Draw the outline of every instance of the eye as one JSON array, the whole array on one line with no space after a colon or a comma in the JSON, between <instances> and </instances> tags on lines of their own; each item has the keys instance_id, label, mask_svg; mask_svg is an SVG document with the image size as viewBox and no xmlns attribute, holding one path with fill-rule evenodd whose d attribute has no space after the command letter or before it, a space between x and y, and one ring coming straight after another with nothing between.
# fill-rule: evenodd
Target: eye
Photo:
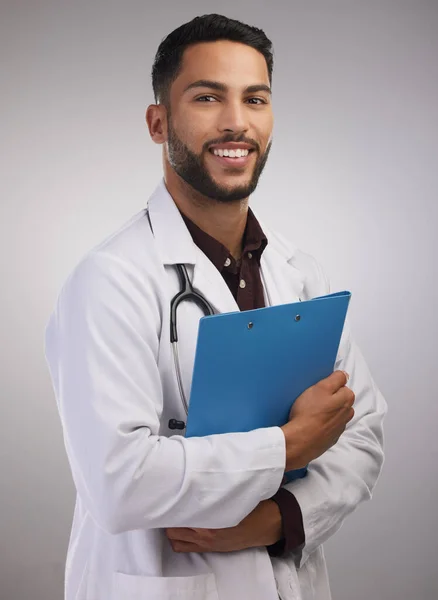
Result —
<instances>
[{"instance_id":1,"label":"eye","mask_svg":"<svg viewBox=\"0 0 438 600\"><path fill-rule=\"evenodd\" d=\"M263 104L267 104L267 102L265 99L258 97L252 97L248 99L248 102L252 104L259 105Z\"/></svg>"},{"instance_id":2,"label":"eye","mask_svg":"<svg viewBox=\"0 0 438 600\"><path fill-rule=\"evenodd\" d=\"M203 95L205 96L201 96L195 99L198 102L215 102L216 100L216 98L210 95Z\"/></svg>"}]
</instances>

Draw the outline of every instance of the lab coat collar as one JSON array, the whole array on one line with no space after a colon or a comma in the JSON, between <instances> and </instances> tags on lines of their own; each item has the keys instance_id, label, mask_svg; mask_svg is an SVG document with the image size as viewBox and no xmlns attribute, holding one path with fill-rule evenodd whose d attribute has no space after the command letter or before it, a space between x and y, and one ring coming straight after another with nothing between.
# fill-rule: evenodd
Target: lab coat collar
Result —
<instances>
[{"instance_id":1,"label":"lab coat collar","mask_svg":"<svg viewBox=\"0 0 438 600\"><path fill-rule=\"evenodd\" d=\"M152 228L157 248L164 265L173 265L178 264L195 265L197 260L196 247L186 226L178 208L166 187L164 180L163 178L150 198L148 204L148 209Z\"/></svg>"},{"instance_id":2,"label":"lab coat collar","mask_svg":"<svg viewBox=\"0 0 438 600\"><path fill-rule=\"evenodd\" d=\"M149 200L148 207L151 225L158 251L165 266L172 266L178 264L183 264L194 267L192 281L193 288L206 298L218 313L233 312L240 310L237 303L219 271L202 251L195 244L178 208L166 187L163 179Z\"/></svg>"},{"instance_id":3,"label":"lab coat collar","mask_svg":"<svg viewBox=\"0 0 438 600\"><path fill-rule=\"evenodd\" d=\"M166 187L163 178L149 200L148 205L150 220L158 251L165 266L179 264L194 265L193 287L206 297L218 312L232 312L240 309L219 271L193 241L178 208ZM303 289L303 278L301 272L290 263L297 249L287 242L281 240L266 227L254 211L253 211L268 238L268 244L261 257L261 269L272 304L279 304L299 299Z\"/></svg>"}]
</instances>

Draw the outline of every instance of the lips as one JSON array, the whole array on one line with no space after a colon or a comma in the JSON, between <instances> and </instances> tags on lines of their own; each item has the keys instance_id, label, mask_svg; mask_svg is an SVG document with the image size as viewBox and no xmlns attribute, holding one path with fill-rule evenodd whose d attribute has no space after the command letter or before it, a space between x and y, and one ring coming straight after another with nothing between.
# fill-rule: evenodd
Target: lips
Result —
<instances>
[{"instance_id":1,"label":"lips","mask_svg":"<svg viewBox=\"0 0 438 600\"><path fill-rule=\"evenodd\" d=\"M233 158L238 158L246 156L249 154L250 150L246 149L238 148L234 150L235 149L221 149L223 148L216 149L216 148L212 150L212 151L214 155L222 157L223 156Z\"/></svg>"},{"instance_id":2,"label":"lips","mask_svg":"<svg viewBox=\"0 0 438 600\"><path fill-rule=\"evenodd\" d=\"M256 145L245 142L222 142L213 144L209 147L209 151L212 152L219 150L225 151L235 151L239 150L244 151L252 151L256 149Z\"/></svg>"},{"instance_id":3,"label":"lips","mask_svg":"<svg viewBox=\"0 0 438 600\"><path fill-rule=\"evenodd\" d=\"M213 158L216 161L220 164L224 166L240 167L241 168L246 166L252 159L252 155L255 150L249 150L247 155L233 156L221 156L214 153L213 149L210 149L210 154ZM221 147L220 149L226 149Z\"/></svg>"}]
</instances>

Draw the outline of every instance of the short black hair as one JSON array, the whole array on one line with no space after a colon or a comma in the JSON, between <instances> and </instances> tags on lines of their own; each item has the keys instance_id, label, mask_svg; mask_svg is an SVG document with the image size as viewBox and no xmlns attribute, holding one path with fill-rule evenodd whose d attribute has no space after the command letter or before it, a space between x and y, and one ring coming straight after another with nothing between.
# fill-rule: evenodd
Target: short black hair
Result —
<instances>
[{"instance_id":1,"label":"short black hair","mask_svg":"<svg viewBox=\"0 0 438 600\"><path fill-rule=\"evenodd\" d=\"M217 14L210 14L199 16L175 29L160 43L155 58L152 70L152 83L155 102L168 103L168 95L171 84L176 78L180 70L184 52L187 47L202 42L212 42L220 40L227 40L245 44L257 50L264 56L267 65L270 83L272 83L273 60L272 43L261 29L246 24Z\"/></svg>"}]
</instances>

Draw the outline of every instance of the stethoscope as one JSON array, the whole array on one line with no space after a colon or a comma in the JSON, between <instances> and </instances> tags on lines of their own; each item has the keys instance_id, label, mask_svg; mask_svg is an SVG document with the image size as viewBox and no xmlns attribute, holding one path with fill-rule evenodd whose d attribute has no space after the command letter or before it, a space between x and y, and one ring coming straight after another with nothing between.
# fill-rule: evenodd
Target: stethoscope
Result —
<instances>
[{"instance_id":1,"label":"stethoscope","mask_svg":"<svg viewBox=\"0 0 438 600\"><path fill-rule=\"evenodd\" d=\"M172 298L170 305L170 337L179 391L186 415L188 415L188 405L182 382L182 376L178 352L177 312L177 309L181 302L189 300L194 301L203 311L205 316L214 315L214 310L210 303L199 293L195 291L190 281L185 264L176 264L177 271L181 290ZM183 430L186 426L185 422L175 419L169 419L168 424L169 429L174 430ZM152 234L154 235L152 224L148 208L146 208L146 214Z\"/></svg>"},{"instance_id":2,"label":"stethoscope","mask_svg":"<svg viewBox=\"0 0 438 600\"><path fill-rule=\"evenodd\" d=\"M181 369L178 352L177 313L178 306L184 301L193 301L200 307L206 317L214 314L214 310L212 306L203 295L195 291L190 281L185 264L176 264L180 287L180 291L172 298L170 305L170 339L172 348L179 391L186 415L188 415L188 404L183 385ZM175 419L171 419L167 422L170 430L183 430L186 426L185 422ZM264 277L262 269L261 274L262 282L266 297L268 306L272 306L271 298ZM152 233L154 233L148 209L146 212Z\"/></svg>"},{"instance_id":3,"label":"stethoscope","mask_svg":"<svg viewBox=\"0 0 438 600\"><path fill-rule=\"evenodd\" d=\"M178 352L177 314L177 307L184 301L193 301L200 307L205 316L214 315L214 309L204 296L195 291L190 281L185 264L176 264L177 271L181 290L172 299L170 305L170 338L173 354L178 385L181 398L187 416L188 413L188 405L182 381L182 377ZM170 419L168 423L169 430L179 429L181 430L185 428L185 422L174 419Z\"/></svg>"}]
</instances>

